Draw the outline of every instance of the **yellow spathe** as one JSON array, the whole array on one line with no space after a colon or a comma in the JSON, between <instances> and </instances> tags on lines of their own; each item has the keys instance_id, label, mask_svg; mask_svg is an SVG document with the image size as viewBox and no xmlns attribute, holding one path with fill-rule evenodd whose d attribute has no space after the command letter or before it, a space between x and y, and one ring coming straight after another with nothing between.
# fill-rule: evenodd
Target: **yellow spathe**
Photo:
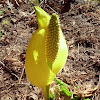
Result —
<instances>
[{"instance_id":1,"label":"yellow spathe","mask_svg":"<svg viewBox=\"0 0 100 100\"><path fill-rule=\"evenodd\" d=\"M44 95L46 99L47 100L49 98L48 95L49 84L53 81L56 75L63 67L66 61L68 54L68 50L66 42L63 34L60 27L59 18L56 14L52 14L52 16L48 15L45 11L40 8L36 6L35 5L35 9L38 23L38 28L33 34L30 40L29 44L27 48L25 64L25 70L27 77L31 84L32 84L38 87L41 87L43 91Z\"/></svg>"},{"instance_id":2,"label":"yellow spathe","mask_svg":"<svg viewBox=\"0 0 100 100\"><path fill-rule=\"evenodd\" d=\"M43 85L47 85L51 83L52 82L55 77L55 74L53 73L51 74L52 70L51 72L49 67L48 66L48 65L46 61L45 52L45 35L40 35L45 32L45 29L41 29L40 31L39 29L33 34L28 46L26 56L25 67L25 71L29 81L30 81L30 83L38 87L42 87ZM50 79L49 81L50 76L51 75L53 75L52 79ZM35 33L39 32L38 33L38 34ZM51 82L50 81L51 80Z\"/></svg>"}]
</instances>

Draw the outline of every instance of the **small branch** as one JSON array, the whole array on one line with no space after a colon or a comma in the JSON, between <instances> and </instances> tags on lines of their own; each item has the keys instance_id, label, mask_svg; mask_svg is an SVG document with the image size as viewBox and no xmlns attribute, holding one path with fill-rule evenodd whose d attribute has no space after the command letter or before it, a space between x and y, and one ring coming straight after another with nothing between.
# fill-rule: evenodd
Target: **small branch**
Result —
<instances>
[{"instance_id":1,"label":"small branch","mask_svg":"<svg viewBox=\"0 0 100 100\"><path fill-rule=\"evenodd\" d=\"M15 76L19 81L19 77L15 74L8 68L6 67L4 63L0 61L0 65L2 65L4 69L5 68L7 71L8 72L13 76Z\"/></svg>"},{"instance_id":2,"label":"small branch","mask_svg":"<svg viewBox=\"0 0 100 100\"><path fill-rule=\"evenodd\" d=\"M21 82L21 80L24 73L25 67L22 69L22 71L21 75L19 79L19 85Z\"/></svg>"},{"instance_id":3,"label":"small branch","mask_svg":"<svg viewBox=\"0 0 100 100\"><path fill-rule=\"evenodd\" d=\"M57 14L58 14L56 11L47 4L46 4L51 10Z\"/></svg>"}]
</instances>

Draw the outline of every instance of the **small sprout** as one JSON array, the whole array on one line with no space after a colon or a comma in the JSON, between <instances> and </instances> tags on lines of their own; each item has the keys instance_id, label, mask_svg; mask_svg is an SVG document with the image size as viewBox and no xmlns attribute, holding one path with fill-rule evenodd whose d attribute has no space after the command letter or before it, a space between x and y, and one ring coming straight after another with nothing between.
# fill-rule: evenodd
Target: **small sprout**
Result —
<instances>
[{"instance_id":1,"label":"small sprout","mask_svg":"<svg viewBox=\"0 0 100 100\"><path fill-rule=\"evenodd\" d=\"M78 88L79 88L79 86L75 87Z\"/></svg>"},{"instance_id":2,"label":"small sprout","mask_svg":"<svg viewBox=\"0 0 100 100\"><path fill-rule=\"evenodd\" d=\"M65 83L58 79L56 79L56 81L59 85L60 86L60 90L68 96L72 96L72 95L69 91L67 87L69 86L69 85Z\"/></svg>"},{"instance_id":3,"label":"small sprout","mask_svg":"<svg viewBox=\"0 0 100 100\"><path fill-rule=\"evenodd\" d=\"M49 96L50 100L54 100L54 97L52 93L51 92Z\"/></svg>"},{"instance_id":4,"label":"small sprout","mask_svg":"<svg viewBox=\"0 0 100 100\"><path fill-rule=\"evenodd\" d=\"M55 79L58 84L61 85L69 86L69 85L65 83L58 79Z\"/></svg>"}]
</instances>

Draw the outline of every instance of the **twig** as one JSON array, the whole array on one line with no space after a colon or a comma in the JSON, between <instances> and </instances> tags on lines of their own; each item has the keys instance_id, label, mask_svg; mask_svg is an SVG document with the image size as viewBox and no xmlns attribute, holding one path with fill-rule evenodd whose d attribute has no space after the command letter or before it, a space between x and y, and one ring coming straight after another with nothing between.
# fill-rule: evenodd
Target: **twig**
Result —
<instances>
[{"instance_id":1,"label":"twig","mask_svg":"<svg viewBox=\"0 0 100 100\"><path fill-rule=\"evenodd\" d=\"M48 6L51 10L57 14L58 14L56 11L47 4L47 0L43 0L39 5L39 8L43 3L47 5L45 6ZM35 10L30 14L31 15L35 13Z\"/></svg>"},{"instance_id":2,"label":"twig","mask_svg":"<svg viewBox=\"0 0 100 100\"><path fill-rule=\"evenodd\" d=\"M78 44L78 61L79 59L79 42Z\"/></svg>"},{"instance_id":3,"label":"twig","mask_svg":"<svg viewBox=\"0 0 100 100\"><path fill-rule=\"evenodd\" d=\"M58 14L56 11L47 4L46 4L51 10L57 14Z\"/></svg>"},{"instance_id":4,"label":"twig","mask_svg":"<svg viewBox=\"0 0 100 100\"><path fill-rule=\"evenodd\" d=\"M4 63L0 61L0 63L10 74L14 76L18 79L20 78L15 74L8 68L6 67Z\"/></svg>"},{"instance_id":5,"label":"twig","mask_svg":"<svg viewBox=\"0 0 100 100\"><path fill-rule=\"evenodd\" d=\"M39 5L39 8L44 2L43 0ZM31 15L35 13L35 10L30 14Z\"/></svg>"},{"instance_id":6,"label":"twig","mask_svg":"<svg viewBox=\"0 0 100 100\"><path fill-rule=\"evenodd\" d=\"M17 83L16 84L14 83L12 84L0 93L0 96L4 94L5 92L6 94L11 91L13 87L22 87L26 86L30 87L30 83L19 83L21 84ZM1 88L2 88L2 87L1 86Z\"/></svg>"},{"instance_id":7,"label":"twig","mask_svg":"<svg viewBox=\"0 0 100 100\"><path fill-rule=\"evenodd\" d=\"M24 73L25 67L22 69L22 71L21 75L19 79L19 85L21 82L21 80Z\"/></svg>"}]
</instances>

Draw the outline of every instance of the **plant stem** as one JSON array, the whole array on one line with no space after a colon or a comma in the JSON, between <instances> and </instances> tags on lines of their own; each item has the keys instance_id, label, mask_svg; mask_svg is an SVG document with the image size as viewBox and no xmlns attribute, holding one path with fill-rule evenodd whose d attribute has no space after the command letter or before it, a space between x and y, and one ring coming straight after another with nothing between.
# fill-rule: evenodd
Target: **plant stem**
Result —
<instances>
[{"instance_id":1,"label":"plant stem","mask_svg":"<svg viewBox=\"0 0 100 100\"><path fill-rule=\"evenodd\" d=\"M44 93L45 100L49 100L49 89L50 85L49 85L42 87L43 95Z\"/></svg>"}]
</instances>

